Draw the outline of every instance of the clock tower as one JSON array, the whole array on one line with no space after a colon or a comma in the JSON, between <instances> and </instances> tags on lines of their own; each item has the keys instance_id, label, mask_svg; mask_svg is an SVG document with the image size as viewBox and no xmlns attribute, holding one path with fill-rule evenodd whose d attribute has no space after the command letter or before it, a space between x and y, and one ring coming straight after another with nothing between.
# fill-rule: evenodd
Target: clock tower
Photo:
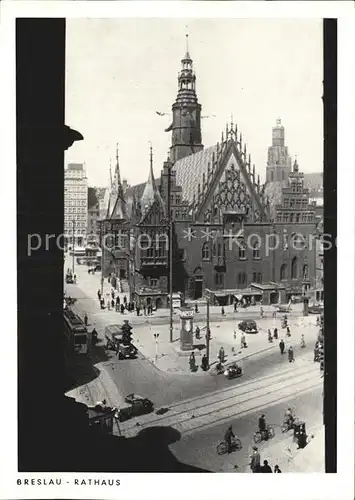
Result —
<instances>
[{"instance_id":1,"label":"clock tower","mask_svg":"<svg viewBox=\"0 0 355 500\"><path fill-rule=\"evenodd\" d=\"M170 150L170 157L173 164L180 159L202 150L203 146L201 142L201 106L198 102L196 91L196 76L193 69L193 62L190 56L188 46L188 35L186 35L186 52L184 57L181 62L182 68L178 76L178 92L177 97L172 107L173 122L169 128L172 132L172 144Z\"/></svg>"}]
</instances>

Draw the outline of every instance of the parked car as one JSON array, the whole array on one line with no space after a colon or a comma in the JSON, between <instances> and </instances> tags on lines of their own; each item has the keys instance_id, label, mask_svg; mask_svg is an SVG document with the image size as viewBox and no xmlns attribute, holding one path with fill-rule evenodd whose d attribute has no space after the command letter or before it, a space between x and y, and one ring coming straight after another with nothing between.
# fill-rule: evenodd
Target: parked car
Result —
<instances>
[{"instance_id":1,"label":"parked car","mask_svg":"<svg viewBox=\"0 0 355 500\"><path fill-rule=\"evenodd\" d=\"M154 405L152 401L144 397L134 393L133 393L126 396L125 401L126 404L121 407L118 411L118 418L121 422L129 419L133 417L138 416L145 414L151 413L154 409Z\"/></svg>"},{"instance_id":2,"label":"parked car","mask_svg":"<svg viewBox=\"0 0 355 500\"><path fill-rule=\"evenodd\" d=\"M238 324L238 328L244 332L247 333L258 333L258 330L256 322L253 320L243 320Z\"/></svg>"},{"instance_id":3,"label":"parked car","mask_svg":"<svg viewBox=\"0 0 355 500\"><path fill-rule=\"evenodd\" d=\"M308 312L311 314L319 314L323 313L324 309L324 307L320 305L313 305L308 308Z\"/></svg>"}]
</instances>

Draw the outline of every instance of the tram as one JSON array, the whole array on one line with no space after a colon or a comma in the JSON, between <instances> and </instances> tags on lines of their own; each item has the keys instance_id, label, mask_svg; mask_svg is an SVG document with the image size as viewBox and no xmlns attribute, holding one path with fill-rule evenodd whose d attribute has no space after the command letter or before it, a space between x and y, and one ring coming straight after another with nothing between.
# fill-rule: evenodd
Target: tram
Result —
<instances>
[{"instance_id":1,"label":"tram","mask_svg":"<svg viewBox=\"0 0 355 500\"><path fill-rule=\"evenodd\" d=\"M88 332L86 327L81 318L70 309L66 309L63 311L64 319L64 332L67 342L67 346L70 352L78 354L87 354L88 350Z\"/></svg>"}]
</instances>

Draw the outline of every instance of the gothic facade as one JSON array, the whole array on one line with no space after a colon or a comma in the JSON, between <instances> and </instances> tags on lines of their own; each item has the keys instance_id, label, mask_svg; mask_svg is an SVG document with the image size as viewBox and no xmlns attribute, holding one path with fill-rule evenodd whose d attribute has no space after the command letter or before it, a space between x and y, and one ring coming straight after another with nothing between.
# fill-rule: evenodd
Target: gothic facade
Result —
<instances>
[{"instance_id":1,"label":"gothic facade","mask_svg":"<svg viewBox=\"0 0 355 500\"><path fill-rule=\"evenodd\" d=\"M309 202L309 194L303 183L303 176L296 161L293 166L284 143L284 129L279 121L273 131L273 143L268 153L267 182L263 185L257 175L241 133L233 122L228 125L215 146L203 148L201 129L201 107L196 94L196 79L191 58L187 49L178 79L178 95L172 106L172 123L168 129L172 138L170 154L164 163L159 180L154 178L152 149L150 153L149 177L146 183L130 187L123 193L119 175L118 156L104 232L115 226L113 250L105 261L105 275L112 273L128 280L132 298L141 303L156 303L158 307L168 305L170 266L172 262L172 289L195 301L207 295L213 303L227 304L241 296L254 298L265 304L288 301L291 296L302 295L313 287L316 273L314 234L316 229L315 218L315 206ZM277 182L279 193L277 203L270 195Z\"/></svg>"}]
</instances>

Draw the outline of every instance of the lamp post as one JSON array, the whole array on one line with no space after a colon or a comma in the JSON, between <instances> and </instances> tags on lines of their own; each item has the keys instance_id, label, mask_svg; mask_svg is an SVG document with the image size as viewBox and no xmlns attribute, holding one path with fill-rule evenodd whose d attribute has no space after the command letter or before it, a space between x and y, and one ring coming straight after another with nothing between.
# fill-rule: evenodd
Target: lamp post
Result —
<instances>
[{"instance_id":1,"label":"lamp post","mask_svg":"<svg viewBox=\"0 0 355 500\"><path fill-rule=\"evenodd\" d=\"M100 228L100 234L101 252L101 283L101 296L103 296L103 287L104 279L103 275L104 259L104 250L103 231L103 225L104 221L102 220L101 219Z\"/></svg>"},{"instance_id":2,"label":"lamp post","mask_svg":"<svg viewBox=\"0 0 355 500\"><path fill-rule=\"evenodd\" d=\"M159 333L155 333L157 334L153 334L153 335L155 339L156 348L155 361L157 361L158 357L158 343Z\"/></svg>"},{"instance_id":3,"label":"lamp post","mask_svg":"<svg viewBox=\"0 0 355 500\"><path fill-rule=\"evenodd\" d=\"M169 317L170 321L169 331L170 329L170 342L173 343L173 302L172 298L173 288L173 216L171 208L171 165L168 171L168 210L169 232L169 240L168 238L169 246L169 299L170 313Z\"/></svg>"},{"instance_id":4,"label":"lamp post","mask_svg":"<svg viewBox=\"0 0 355 500\"><path fill-rule=\"evenodd\" d=\"M206 304L207 308L206 313L206 353L207 363L207 367L209 367L210 349L210 313L209 306L210 306L208 297L206 297Z\"/></svg>"},{"instance_id":5,"label":"lamp post","mask_svg":"<svg viewBox=\"0 0 355 500\"><path fill-rule=\"evenodd\" d=\"M73 239L72 256L72 270L74 276L75 266L75 219L72 220L73 234Z\"/></svg>"}]
</instances>

